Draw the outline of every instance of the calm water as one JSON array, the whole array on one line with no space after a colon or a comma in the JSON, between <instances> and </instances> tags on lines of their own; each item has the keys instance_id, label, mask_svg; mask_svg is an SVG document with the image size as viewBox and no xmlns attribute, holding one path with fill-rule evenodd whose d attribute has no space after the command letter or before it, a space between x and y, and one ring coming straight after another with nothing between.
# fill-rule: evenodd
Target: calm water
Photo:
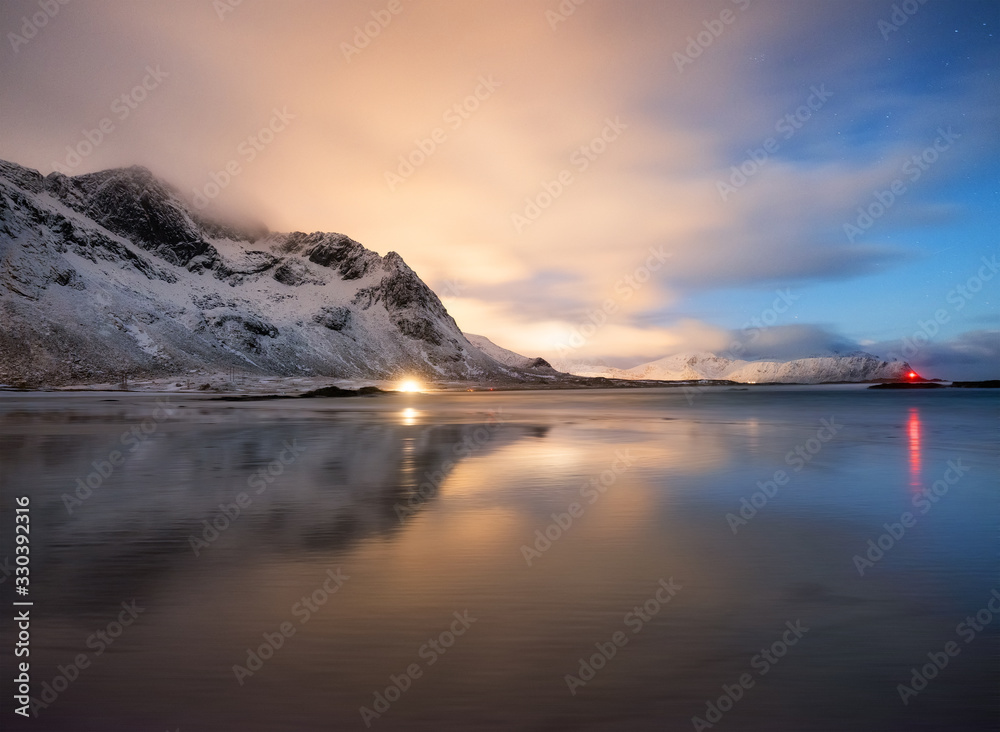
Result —
<instances>
[{"instance_id":1,"label":"calm water","mask_svg":"<svg viewBox=\"0 0 1000 732\"><path fill-rule=\"evenodd\" d=\"M692 717L708 717L716 730L979 730L1000 728L1000 616L984 609L977 632L959 624L986 607L998 586L998 398L984 391L882 393L833 387L709 391L689 398L681 390L411 395L364 399L227 403L186 396L168 397L169 415L148 395L0 395L2 555L12 561L15 496L30 496L31 694L42 697L44 682L55 685L37 719L21 720L11 710L13 622L2 622L3 728L41 730L351 730L484 730L692 730ZM951 641L958 654L904 706L898 688ZM859 569L855 561L908 511L914 517L882 555ZM6 617L15 594L13 576L1 585Z\"/></svg>"}]
</instances>

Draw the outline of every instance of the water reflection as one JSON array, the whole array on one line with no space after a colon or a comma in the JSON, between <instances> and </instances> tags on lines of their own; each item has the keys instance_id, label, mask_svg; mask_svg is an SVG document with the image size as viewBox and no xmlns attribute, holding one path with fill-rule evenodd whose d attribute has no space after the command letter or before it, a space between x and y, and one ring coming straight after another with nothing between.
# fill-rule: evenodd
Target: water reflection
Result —
<instances>
[{"instance_id":1,"label":"water reflection","mask_svg":"<svg viewBox=\"0 0 1000 732\"><path fill-rule=\"evenodd\" d=\"M962 409L929 401L909 405L889 394L702 393L694 406L675 390L602 394L409 395L399 399L224 405L187 401L70 515L62 499L149 409L140 401L0 410L2 506L24 491L32 494L33 556L38 573L32 668L39 681L52 679L121 601L135 597L146 610L134 627L60 699L34 729L296 730L363 729L358 709L419 657L422 644L448 627L453 612L468 610L478 621L372 726L382 730L569 729L615 730L682 729L749 666L750 658L796 618L812 630L725 718L728 727L751 730L837 730L983 729L998 701L989 639L966 649L944 683L909 707L885 702L899 680L992 588L997 510L993 485L992 411L966 394L953 395ZM960 458L971 468L960 486L869 574L860 578L850 558L910 505L907 487L919 487L924 467ZM645 601L668 576L683 588L576 696L569 694L563 677L623 626L624 614ZM296 634L242 687L234 681L232 667L286 619L296 623ZM734 536L724 517L781 469L792 477ZM814 436L821 417L847 426L800 473L790 470L786 452ZM334 598L302 625L290 609L315 590L332 567L351 577ZM204 533L242 492L250 499L213 540ZM598 494L580 491L617 461L629 462ZM529 567L521 546L544 547ZM906 425L907 461L900 460L900 424ZM8 624L0 627L0 646L12 643ZM190 537L207 542L196 557Z\"/></svg>"},{"instance_id":2,"label":"water reflection","mask_svg":"<svg viewBox=\"0 0 1000 732\"><path fill-rule=\"evenodd\" d=\"M483 458L520 440L545 436L545 428L527 424L491 424L484 440L480 423L417 425L416 410L407 410L403 423L312 423L275 421L185 429L181 423L169 424L127 456L127 461L81 501L74 500L78 478L95 469L118 444L121 428L114 422L73 434L37 435L5 442L5 473L17 475L20 484L36 486L32 507L45 542L38 546L46 565L47 587L59 590L59 605L68 612L101 606L125 595L144 594L168 572L192 572L192 561L243 565L251 555L342 552L367 539L392 536L406 529L405 521L430 508L462 460Z\"/></svg>"},{"instance_id":3,"label":"water reflection","mask_svg":"<svg viewBox=\"0 0 1000 732\"><path fill-rule=\"evenodd\" d=\"M921 425L919 410L915 407L910 407L907 424L910 486L913 491L918 492L922 491L921 470L922 466Z\"/></svg>"}]
</instances>

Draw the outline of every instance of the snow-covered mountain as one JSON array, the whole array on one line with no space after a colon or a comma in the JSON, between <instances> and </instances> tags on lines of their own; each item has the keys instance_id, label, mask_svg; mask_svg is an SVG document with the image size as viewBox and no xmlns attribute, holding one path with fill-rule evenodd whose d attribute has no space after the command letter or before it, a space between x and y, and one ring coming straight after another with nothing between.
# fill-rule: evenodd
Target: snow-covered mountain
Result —
<instances>
[{"instance_id":1,"label":"snow-covered mountain","mask_svg":"<svg viewBox=\"0 0 1000 732\"><path fill-rule=\"evenodd\" d=\"M550 364L542 358L530 358L509 350L497 345L485 336L465 333L466 337L472 345L499 362L520 369L530 369L547 370L551 374L554 370Z\"/></svg>"},{"instance_id":2,"label":"snow-covered mountain","mask_svg":"<svg viewBox=\"0 0 1000 732\"><path fill-rule=\"evenodd\" d=\"M910 379L911 368L906 362L886 361L867 353L800 359L784 362L734 360L708 353L699 353L670 356L628 369L583 366L569 367L568 372L582 376L596 376L619 379L640 379L673 381L688 380L727 380L743 383L801 383L805 384L837 382L898 381Z\"/></svg>"},{"instance_id":3,"label":"snow-covered mountain","mask_svg":"<svg viewBox=\"0 0 1000 732\"><path fill-rule=\"evenodd\" d=\"M248 374L309 375L343 378L384 379L409 374L442 379L537 379L517 367L496 361L469 343L433 291L393 251L382 257L342 234L244 232L203 220L181 197L143 168L118 169L71 177L56 173L48 175L0 160L0 383L27 385L112 381L124 376L163 376L236 368Z\"/></svg>"}]
</instances>

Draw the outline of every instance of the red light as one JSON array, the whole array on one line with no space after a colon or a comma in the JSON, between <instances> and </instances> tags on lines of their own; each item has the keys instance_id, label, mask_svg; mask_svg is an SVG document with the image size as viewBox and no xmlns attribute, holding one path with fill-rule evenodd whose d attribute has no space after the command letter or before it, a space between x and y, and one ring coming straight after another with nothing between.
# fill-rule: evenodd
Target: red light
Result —
<instances>
[{"instance_id":1,"label":"red light","mask_svg":"<svg viewBox=\"0 0 1000 732\"><path fill-rule=\"evenodd\" d=\"M908 378L913 379L917 378L918 376L915 372L912 371L908 373Z\"/></svg>"}]
</instances>

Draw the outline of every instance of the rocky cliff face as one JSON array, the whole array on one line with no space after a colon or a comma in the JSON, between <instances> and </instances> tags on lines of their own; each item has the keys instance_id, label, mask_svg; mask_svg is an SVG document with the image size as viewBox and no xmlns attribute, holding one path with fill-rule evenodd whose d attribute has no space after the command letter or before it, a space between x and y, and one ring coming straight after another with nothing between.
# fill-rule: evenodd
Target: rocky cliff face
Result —
<instances>
[{"instance_id":1,"label":"rocky cliff face","mask_svg":"<svg viewBox=\"0 0 1000 732\"><path fill-rule=\"evenodd\" d=\"M70 178L56 173L44 177L37 172L0 160L0 383L26 386L169 375L235 368L249 374L308 375L381 380L408 374L444 379L523 379L526 373L492 359L468 342L433 291L394 252L382 257L342 234L241 231L200 219L171 188L142 168L110 170Z\"/></svg>"}]
</instances>

